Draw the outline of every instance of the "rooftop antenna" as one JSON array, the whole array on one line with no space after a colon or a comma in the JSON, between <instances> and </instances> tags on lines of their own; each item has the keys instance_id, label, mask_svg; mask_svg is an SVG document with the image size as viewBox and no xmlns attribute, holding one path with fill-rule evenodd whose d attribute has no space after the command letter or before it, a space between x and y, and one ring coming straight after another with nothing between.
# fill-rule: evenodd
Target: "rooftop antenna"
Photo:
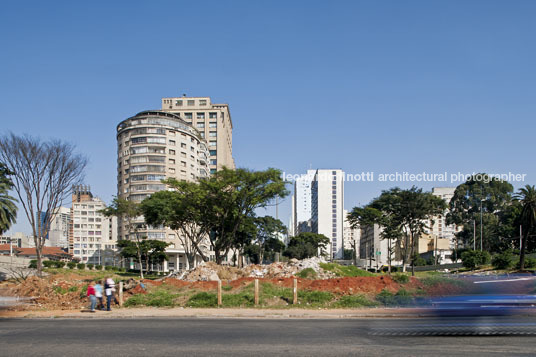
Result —
<instances>
[{"instance_id":1,"label":"rooftop antenna","mask_svg":"<svg viewBox=\"0 0 536 357\"><path fill-rule=\"evenodd\" d=\"M184 93L181 95L184 97L188 96Z\"/></svg>"}]
</instances>

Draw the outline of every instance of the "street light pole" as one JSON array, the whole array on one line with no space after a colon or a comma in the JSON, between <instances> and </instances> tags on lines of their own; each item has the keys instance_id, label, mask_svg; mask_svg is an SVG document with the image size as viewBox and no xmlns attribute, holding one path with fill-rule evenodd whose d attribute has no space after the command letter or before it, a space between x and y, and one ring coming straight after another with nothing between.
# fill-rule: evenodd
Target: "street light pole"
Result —
<instances>
[{"instance_id":1,"label":"street light pole","mask_svg":"<svg viewBox=\"0 0 536 357\"><path fill-rule=\"evenodd\" d=\"M483 251L483 203L484 199L481 199L481 205L480 230L480 239L481 251Z\"/></svg>"},{"instance_id":2,"label":"street light pole","mask_svg":"<svg viewBox=\"0 0 536 357\"><path fill-rule=\"evenodd\" d=\"M477 220L473 219L473 250L476 250L476 221Z\"/></svg>"}]
</instances>

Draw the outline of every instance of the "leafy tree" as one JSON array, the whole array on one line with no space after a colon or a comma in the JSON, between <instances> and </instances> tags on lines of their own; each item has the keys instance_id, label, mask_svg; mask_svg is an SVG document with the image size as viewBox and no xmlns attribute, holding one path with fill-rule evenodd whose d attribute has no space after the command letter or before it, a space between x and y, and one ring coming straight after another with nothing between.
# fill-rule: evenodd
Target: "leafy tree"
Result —
<instances>
[{"instance_id":1,"label":"leafy tree","mask_svg":"<svg viewBox=\"0 0 536 357\"><path fill-rule=\"evenodd\" d=\"M516 194L516 198L520 200L522 205L521 218L522 225L524 232L522 239L521 249L520 254L520 270L525 270L525 254L528 243L529 237L534 231L536 227L536 190L535 186L526 185L524 188L519 189L519 192Z\"/></svg>"},{"instance_id":2,"label":"leafy tree","mask_svg":"<svg viewBox=\"0 0 536 357\"><path fill-rule=\"evenodd\" d=\"M392 267L392 256L394 252L391 242L393 240L397 241L401 238L402 234L400 226L395 222L391 222L393 216L382 212L381 210L371 205L368 205L363 207L354 207L349 216L348 220L353 228L362 228L368 226L373 226L377 224L383 227L382 233L381 234L383 239L388 239L388 272L391 273ZM357 250L357 247L353 248Z\"/></svg>"},{"instance_id":3,"label":"leafy tree","mask_svg":"<svg viewBox=\"0 0 536 357\"><path fill-rule=\"evenodd\" d=\"M257 232L257 227L255 224L255 217L246 217L241 223L232 240L232 248L230 248L234 250L234 256L233 261L237 262L238 267L242 267L243 263L242 257L245 253L244 251L246 247L250 246L255 239ZM260 260L260 249L258 259Z\"/></svg>"},{"instance_id":4,"label":"leafy tree","mask_svg":"<svg viewBox=\"0 0 536 357\"><path fill-rule=\"evenodd\" d=\"M492 178L485 174L478 174L471 177L464 183L457 187L449 205L449 212L447 216L447 224L454 224L463 228L457 236L463 240L466 245L475 246L479 245L473 240L475 226L479 236L482 228L482 235L484 238L482 244L484 250L495 251L499 251L512 243L510 237L505 241L502 235L510 228L501 227L500 213L508 209L512 201L513 186L507 182L496 178ZM481 217L482 211L482 227L480 223Z\"/></svg>"},{"instance_id":5,"label":"leafy tree","mask_svg":"<svg viewBox=\"0 0 536 357\"><path fill-rule=\"evenodd\" d=\"M254 244L248 244L244 249L244 255L250 258L251 262L254 264L260 264L260 248L258 245Z\"/></svg>"},{"instance_id":6,"label":"leafy tree","mask_svg":"<svg viewBox=\"0 0 536 357\"><path fill-rule=\"evenodd\" d=\"M511 251L507 250L502 253L495 255L492 260L492 264L495 269L509 269L513 264L513 256Z\"/></svg>"},{"instance_id":7,"label":"leafy tree","mask_svg":"<svg viewBox=\"0 0 536 357\"><path fill-rule=\"evenodd\" d=\"M462 262L463 266L469 269L474 269L479 266L489 263L491 258L489 253L487 251L465 250L461 255Z\"/></svg>"},{"instance_id":8,"label":"leafy tree","mask_svg":"<svg viewBox=\"0 0 536 357\"><path fill-rule=\"evenodd\" d=\"M14 187L13 183L9 176L13 174L4 164L0 163L0 235L2 234L10 228L12 224L16 222L17 207L16 204L17 200L9 195L9 191Z\"/></svg>"},{"instance_id":9,"label":"leafy tree","mask_svg":"<svg viewBox=\"0 0 536 357\"><path fill-rule=\"evenodd\" d=\"M265 258L271 261L275 261L276 257L276 253L281 253L285 250L285 245L280 239L276 238L269 238L265 241L264 246L264 250Z\"/></svg>"},{"instance_id":10,"label":"leafy tree","mask_svg":"<svg viewBox=\"0 0 536 357\"><path fill-rule=\"evenodd\" d=\"M446 208L446 203L440 198L413 186L412 188L403 190L396 187L382 192L380 196L372 201L369 205L363 208L354 208L349 219L354 226L363 224L370 225L376 223L383 227L382 238L389 239L389 246L391 246L391 240L394 240L401 255L404 272L409 261L414 268L415 264L414 258L418 252L418 240L427 227L426 222L430 220L432 217L443 213ZM389 259L389 266L391 263L391 259Z\"/></svg>"},{"instance_id":11,"label":"leafy tree","mask_svg":"<svg viewBox=\"0 0 536 357\"><path fill-rule=\"evenodd\" d=\"M206 198L203 203L203 211L204 217L209 223L211 227L209 238L215 254L216 263L220 264L231 248L237 248L237 232L242 229L242 233L248 223L244 221L255 217L255 209L268 207L276 198L283 198L289 194L281 177L281 171L271 168L264 171L252 171L245 169L239 169L233 170L224 168L207 179L199 181L202 190L206 193Z\"/></svg>"},{"instance_id":12,"label":"leafy tree","mask_svg":"<svg viewBox=\"0 0 536 357\"><path fill-rule=\"evenodd\" d=\"M99 212L108 217L114 216L118 217L121 238L118 242L118 246L122 249L121 255L124 257L129 257L136 258L139 264L140 276L143 280L143 268L142 264L143 260L143 251L144 247L142 244L146 237L141 237L138 231L143 224L139 224L139 218L142 214L139 203L123 199L115 196L111 204ZM123 255L123 249L128 250ZM132 244L125 242L126 241L132 242Z\"/></svg>"},{"instance_id":13,"label":"leafy tree","mask_svg":"<svg viewBox=\"0 0 536 357\"><path fill-rule=\"evenodd\" d=\"M278 219L274 218L271 216L265 216L263 217L258 217L254 219L255 226L257 227L256 238L256 243L259 247L259 257L261 265L264 260L265 253L270 250L269 241L273 249L275 241L279 241L278 235L283 234L287 231L286 226ZM276 244L275 248L279 248Z\"/></svg>"},{"instance_id":14,"label":"leafy tree","mask_svg":"<svg viewBox=\"0 0 536 357\"><path fill-rule=\"evenodd\" d=\"M156 240L143 240L142 243L143 257L146 263L147 270L149 270L149 266L152 264L162 264L164 260L169 260L168 256L166 253L166 248L171 244L162 241Z\"/></svg>"},{"instance_id":15,"label":"leafy tree","mask_svg":"<svg viewBox=\"0 0 536 357\"><path fill-rule=\"evenodd\" d=\"M352 260L354 257L355 251L352 249L344 249L343 258L345 260Z\"/></svg>"},{"instance_id":16,"label":"leafy tree","mask_svg":"<svg viewBox=\"0 0 536 357\"><path fill-rule=\"evenodd\" d=\"M287 247L283 254L285 256L290 257L288 258L304 259L317 256L326 254L325 250L329 242L329 238L323 235L309 232L302 232L296 236L292 237L289 242Z\"/></svg>"},{"instance_id":17,"label":"leafy tree","mask_svg":"<svg viewBox=\"0 0 536 357\"><path fill-rule=\"evenodd\" d=\"M208 252L209 248L208 236L210 235L211 223L205 215L206 197L207 193L202 186L194 182L177 181L176 179L170 178L163 182L171 187L173 191L160 191L153 194L141 203L141 210L145 218L146 223L154 226L161 225L166 226L174 230L185 251L189 267L195 266L195 258L197 253L205 262L209 260Z\"/></svg>"},{"instance_id":18,"label":"leafy tree","mask_svg":"<svg viewBox=\"0 0 536 357\"><path fill-rule=\"evenodd\" d=\"M75 146L58 140L54 140L42 142L38 139L28 136L18 136L10 134L0 138L0 159L8 170L13 173L13 187L23 208L32 230L36 252L38 276L42 274L42 252L50 226L50 222L55 218L59 208L70 193L72 186L80 183L83 177L83 173L88 161L84 156L75 153Z\"/></svg>"}]
</instances>

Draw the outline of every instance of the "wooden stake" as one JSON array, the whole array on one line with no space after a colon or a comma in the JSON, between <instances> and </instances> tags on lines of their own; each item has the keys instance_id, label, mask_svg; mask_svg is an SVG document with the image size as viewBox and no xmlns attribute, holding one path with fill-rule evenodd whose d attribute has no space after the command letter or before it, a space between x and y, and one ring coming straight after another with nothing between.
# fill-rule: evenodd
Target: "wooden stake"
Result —
<instances>
[{"instance_id":1,"label":"wooden stake","mask_svg":"<svg viewBox=\"0 0 536 357\"><path fill-rule=\"evenodd\" d=\"M254 297L255 305L258 305L259 303L259 280L257 279L255 279L254 284Z\"/></svg>"},{"instance_id":2,"label":"wooden stake","mask_svg":"<svg viewBox=\"0 0 536 357\"><path fill-rule=\"evenodd\" d=\"M123 281L120 281L119 284L119 305L122 306L123 304Z\"/></svg>"},{"instance_id":3,"label":"wooden stake","mask_svg":"<svg viewBox=\"0 0 536 357\"><path fill-rule=\"evenodd\" d=\"M218 282L217 296L217 300L218 306L221 306L222 304L222 283L220 279Z\"/></svg>"},{"instance_id":4,"label":"wooden stake","mask_svg":"<svg viewBox=\"0 0 536 357\"><path fill-rule=\"evenodd\" d=\"M297 282L297 278L294 278L293 281L293 304L297 304L298 302L298 291Z\"/></svg>"}]
</instances>

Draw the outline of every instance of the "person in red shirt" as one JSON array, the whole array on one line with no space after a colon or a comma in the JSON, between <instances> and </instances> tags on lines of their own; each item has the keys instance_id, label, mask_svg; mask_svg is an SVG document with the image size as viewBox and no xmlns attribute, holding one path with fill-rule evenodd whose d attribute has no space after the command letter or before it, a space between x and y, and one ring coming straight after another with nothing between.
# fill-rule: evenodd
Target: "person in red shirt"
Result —
<instances>
[{"instance_id":1,"label":"person in red shirt","mask_svg":"<svg viewBox=\"0 0 536 357\"><path fill-rule=\"evenodd\" d=\"M88 285L87 292L87 296L89 297L90 301L90 310L91 312L95 312L95 308L97 300L95 293L94 284L92 280Z\"/></svg>"}]
</instances>

